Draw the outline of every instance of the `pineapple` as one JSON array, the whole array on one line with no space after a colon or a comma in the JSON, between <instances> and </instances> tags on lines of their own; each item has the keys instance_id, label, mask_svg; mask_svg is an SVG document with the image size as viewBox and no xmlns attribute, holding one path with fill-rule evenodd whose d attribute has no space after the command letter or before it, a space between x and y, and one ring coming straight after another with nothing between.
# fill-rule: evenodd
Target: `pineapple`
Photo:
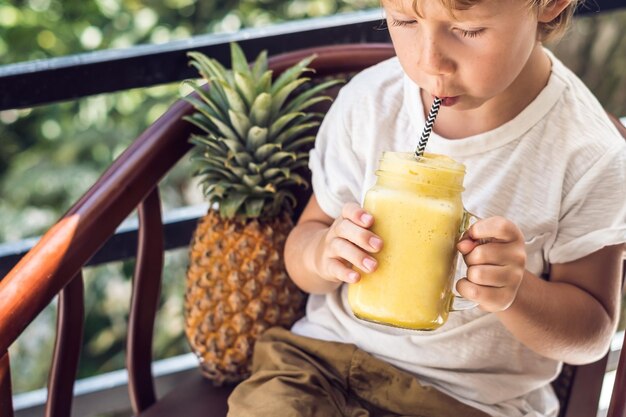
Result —
<instances>
[{"instance_id":1,"label":"pineapple","mask_svg":"<svg viewBox=\"0 0 626 417\"><path fill-rule=\"evenodd\" d=\"M186 98L197 111L186 119L200 128L200 133L191 135L190 140L195 146L193 158L199 167L195 174L200 176L204 194L210 205L208 212L199 222L190 246L185 299L185 332L191 348L199 358L203 374L217 385L239 381L249 376L252 349L256 339L263 331L272 326L289 326L303 314L305 296L286 275L282 254L286 237L293 226L292 215L296 202L294 191L299 186L309 187L303 173L308 163L308 150L314 141L312 129L318 127L322 114L304 111L314 104L330 98L319 94L341 80L330 80L308 89L306 83L310 79L302 76L315 55L304 59L274 80L268 67L266 51L262 52L250 67L239 45L232 43L231 48L232 70L198 52L189 52L190 62L210 86L205 90L192 81L187 81L198 94Z\"/></svg>"}]
</instances>

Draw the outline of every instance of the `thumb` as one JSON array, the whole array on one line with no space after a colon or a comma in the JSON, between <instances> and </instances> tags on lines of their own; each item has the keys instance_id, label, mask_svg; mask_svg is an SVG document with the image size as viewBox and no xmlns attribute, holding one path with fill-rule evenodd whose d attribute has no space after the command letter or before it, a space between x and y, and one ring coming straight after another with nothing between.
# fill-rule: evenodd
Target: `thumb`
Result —
<instances>
[{"instance_id":1,"label":"thumb","mask_svg":"<svg viewBox=\"0 0 626 417\"><path fill-rule=\"evenodd\" d=\"M457 248L460 253L465 256L466 255L470 253L475 247L479 246L480 242L474 240L467 236L466 236L460 240L457 244Z\"/></svg>"}]
</instances>

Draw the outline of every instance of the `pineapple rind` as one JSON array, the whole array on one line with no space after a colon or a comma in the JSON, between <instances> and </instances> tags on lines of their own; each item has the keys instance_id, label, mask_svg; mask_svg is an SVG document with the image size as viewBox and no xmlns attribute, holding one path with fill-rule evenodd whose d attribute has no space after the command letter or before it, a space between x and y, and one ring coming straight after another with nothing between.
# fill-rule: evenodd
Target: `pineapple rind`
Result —
<instances>
[{"instance_id":1,"label":"pineapple rind","mask_svg":"<svg viewBox=\"0 0 626 417\"><path fill-rule=\"evenodd\" d=\"M200 359L202 372L217 384L239 381L249 375L253 343L263 331L272 326L290 326L303 315L304 295L287 276L281 255L287 235L293 226L288 215L277 217L267 222L256 220L225 220L215 211L211 210L200 220L191 244L187 288L185 296L185 331L192 349Z\"/></svg>"}]
</instances>

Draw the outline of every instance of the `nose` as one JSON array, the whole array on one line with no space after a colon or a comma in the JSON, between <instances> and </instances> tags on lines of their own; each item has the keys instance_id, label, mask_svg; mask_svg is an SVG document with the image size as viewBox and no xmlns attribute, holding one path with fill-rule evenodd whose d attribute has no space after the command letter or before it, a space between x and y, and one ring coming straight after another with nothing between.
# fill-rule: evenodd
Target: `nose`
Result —
<instances>
[{"instance_id":1,"label":"nose","mask_svg":"<svg viewBox=\"0 0 626 417\"><path fill-rule=\"evenodd\" d=\"M430 35L424 37L421 42L418 42L418 67L420 68L426 73L433 76L448 75L453 73L455 69L454 61L446 54L445 47L439 38Z\"/></svg>"}]
</instances>

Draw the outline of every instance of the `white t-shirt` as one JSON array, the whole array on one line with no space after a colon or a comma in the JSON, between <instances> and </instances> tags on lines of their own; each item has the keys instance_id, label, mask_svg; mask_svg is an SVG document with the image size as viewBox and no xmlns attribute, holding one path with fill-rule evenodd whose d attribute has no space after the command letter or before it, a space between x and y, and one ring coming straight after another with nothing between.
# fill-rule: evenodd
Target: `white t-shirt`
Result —
<instances>
[{"instance_id":1,"label":"white t-shirt","mask_svg":"<svg viewBox=\"0 0 626 417\"><path fill-rule=\"evenodd\" d=\"M626 241L626 145L598 102L578 78L550 53L553 62L552 73L547 85L534 101L515 118L492 131L458 140L448 140L433 133L426 151L447 155L466 165L463 199L466 209L482 218L498 215L513 220L526 236L527 270L540 276L548 273L549 264L573 261L606 246ZM292 326L293 333L325 340L353 343L375 356L415 375L419 380L494 416L557 416L558 403L549 383L560 373L561 363L538 355L515 339L495 316L477 308L451 313L445 325L432 332L402 330L362 321L353 316L346 297L347 286L343 285L334 293L310 296L305 317ZM344 203L351 201L362 203L366 192L374 183L376 166L383 150L413 152L424 124L424 118L419 89L403 72L396 57L361 72L343 88L325 118L310 157L314 193L322 210L332 217L338 216ZM466 275L466 267L457 268L457 279Z\"/></svg>"}]
</instances>

